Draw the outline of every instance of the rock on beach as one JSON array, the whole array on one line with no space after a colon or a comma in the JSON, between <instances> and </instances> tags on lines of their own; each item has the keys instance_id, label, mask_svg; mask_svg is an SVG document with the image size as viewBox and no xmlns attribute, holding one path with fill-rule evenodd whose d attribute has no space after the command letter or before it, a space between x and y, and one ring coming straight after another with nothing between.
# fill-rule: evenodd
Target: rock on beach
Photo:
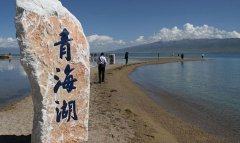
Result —
<instances>
[{"instance_id":1,"label":"rock on beach","mask_svg":"<svg viewBox=\"0 0 240 143\"><path fill-rule=\"evenodd\" d=\"M47 143L70 142L76 142L87 141L88 137L88 127L90 84L89 45L85 36L81 25L77 18L73 15L63 6L59 0L16 0L16 16L15 20L16 28L16 35L20 49L21 58L21 62L28 76L32 88L31 92L33 100L34 110L34 117L32 134L31 139L33 143Z\"/></svg>"}]
</instances>

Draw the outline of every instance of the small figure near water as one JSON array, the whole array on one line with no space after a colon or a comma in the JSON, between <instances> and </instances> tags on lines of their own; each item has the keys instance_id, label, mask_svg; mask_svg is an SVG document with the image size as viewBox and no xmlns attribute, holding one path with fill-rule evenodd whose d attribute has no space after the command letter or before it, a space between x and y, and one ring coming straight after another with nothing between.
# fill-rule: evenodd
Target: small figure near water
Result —
<instances>
[{"instance_id":1,"label":"small figure near water","mask_svg":"<svg viewBox=\"0 0 240 143\"><path fill-rule=\"evenodd\" d=\"M12 54L10 52L8 55L9 59L12 58Z\"/></svg>"},{"instance_id":2,"label":"small figure near water","mask_svg":"<svg viewBox=\"0 0 240 143\"><path fill-rule=\"evenodd\" d=\"M181 59L184 59L184 54L182 52L181 57Z\"/></svg>"},{"instance_id":3,"label":"small figure near water","mask_svg":"<svg viewBox=\"0 0 240 143\"><path fill-rule=\"evenodd\" d=\"M205 55L203 54L201 56L203 59Z\"/></svg>"},{"instance_id":4,"label":"small figure near water","mask_svg":"<svg viewBox=\"0 0 240 143\"><path fill-rule=\"evenodd\" d=\"M125 55L126 64L128 64L128 54L130 53L126 52Z\"/></svg>"},{"instance_id":5,"label":"small figure near water","mask_svg":"<svg viewBox=\"0 0 240 143\"><path fill-rule=\"evenodd\" d=\"M98 67L99 81L99 83L104 82L105 74L105 67L107 63L106 56L105 58L104 53L101 53L97 61Z\"/></svg>"},{"instance_id":6,"label":"small figure near water","mask_svg":"<svg viewBox=\"0 0 240 143\"><path fill-rule=\"evenodd\" d=\"M12 54L10 53L8 54L0 55L0 59L7 59L11 60L12 58Z\"/></svg>"}]
</instances>

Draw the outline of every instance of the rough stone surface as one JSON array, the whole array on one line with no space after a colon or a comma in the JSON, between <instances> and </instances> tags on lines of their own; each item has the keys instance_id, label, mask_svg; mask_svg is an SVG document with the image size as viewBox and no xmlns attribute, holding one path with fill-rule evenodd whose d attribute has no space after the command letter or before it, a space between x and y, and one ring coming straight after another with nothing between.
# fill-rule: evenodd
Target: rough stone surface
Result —
<instances>
[{"instance_id":1,"label":"rough stone surface","mask_svg":"<svg viewBox=\"0 0 240 143\"><path fill-rule=\"evenodd\" d=\"M32 89L34 109L34 117L32 135L32 143L71 143L88 141L88 116L89 106L90 84L89 46L80 23L66 8L64 8L59 0L16 0L16 34L21 53L21 62L28 76ZM54 43L59 42L61 38L60 34L65 27L69 32L69 37L73 39L73 40L69 42L71 49L71 61L66 61L66 53L61 60L60 55L60 45L54 47ZM74 79L78 80L72 84L77 88L69 92L65 89L61 85L56 93L54 93L54 88L58 81L55 77L59 77L59 81L63 82L66 76L64 71L68 64L73 69L70 73ZM70 101L75 101L76 114L79 119L73 118L75 117L72 104L66 106L66 111L62 108L64 99L67 103ZM56 109L59 109L60 113L67 113L59 115L66 115L66 119L61 117L60 123L56 121L57 113ZM70 117L68 113L71 113Z\"/></svg>"}]
</instances>

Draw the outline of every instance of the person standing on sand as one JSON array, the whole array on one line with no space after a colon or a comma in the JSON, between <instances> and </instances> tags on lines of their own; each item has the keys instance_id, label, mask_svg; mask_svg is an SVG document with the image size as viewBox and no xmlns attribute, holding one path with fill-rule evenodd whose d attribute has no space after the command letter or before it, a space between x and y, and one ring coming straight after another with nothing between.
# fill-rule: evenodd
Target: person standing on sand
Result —
<instances>
[{"instance_id":1,"label":"person standing on sand","mask_svg":"<svg viewBox=\"0 0 240 143\"><path fill-rule=\"evenodd\" d=\"M100 56L97 61L98 67L99 81L99 83L104 82L105 74L105 67L107 63L106 56L105 58L104 53L101 53Z\"/></svg>"},{"instance_id":2,"label":"person standing on sand","mask_svg":"<svg viewBox=\"0 0 240 143\"><path fill-rule=\"evenodd\" d=\"M125 55L126 64L128 64L128 52L126 52Z\"/></svg>"}]
</instances>

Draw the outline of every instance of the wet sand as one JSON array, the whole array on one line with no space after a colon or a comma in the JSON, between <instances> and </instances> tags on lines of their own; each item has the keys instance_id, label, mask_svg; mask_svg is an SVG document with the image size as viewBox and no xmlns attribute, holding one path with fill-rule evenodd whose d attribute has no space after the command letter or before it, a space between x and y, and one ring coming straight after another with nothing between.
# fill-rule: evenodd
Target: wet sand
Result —
<instances>
[{"instance_id":1,"label":"wet sand","mask_svg":"<svg viewBox=\"0 0 240 143\"><path fill-rule=\"evenodd\" d=\"M31 96L27 96L18 102L12 103L0 108L0 135L16 135L18 136L23 135L27 135L31 134L33 118L33 105Z\"/></svg>"},{"instance_id":2,"label":"wet sand","mask_svg":"<svg viewBox=\"0 0 240 143\"><path fill-rule=\"evenodd\" d=\"M128 74L137 67L144 64L152 64L181 61L177 58L161 58L161 60L156 62L138 63L130 64L126 66L124 65L115 65L107 66L106 75L106 81L101 84L98 83L97 68L91 68L91 85L90 108L89 131L89 143L113 143L117 142L126 143L130 142L137 143L216 143L221 142L218 138L190 124L185 122L173 115L169 113L149 98L141 88L129 80ZM31 96L30 96L19 102L0 109L0 141L7 140L10 142L17 136L12 135L29 135L31 134L33 111L32 113L32 105ZM200 60L198 59L185 59L188 60ZM11 135L11 137L1 135ZM24 141L25 137L20 138Z\"/></svg>"},{"instance_id":3,"label":"wet sand","mask_svg":"<svg viewBox=\"0 0 240 143\"><path fill-rule=\"evenodd\" d=\"M161 58L161 60L157 62L137 63L128 65L124 65L109 69L106 72L107 79L105 83L99 84L97 82L98 80L97 75L91 77L91 92L90 117L90 122L89 142L107 142L111 143L118 142L132 142L139 143L143 142L150 143L199 143L217 143L222 142L217 137L204 131L193 125L185 122L173 115L169 113L149 98L141 88L129 80L128 74L135 69L135 68L144 64L152 64L181 61L177 58ZM185 59L188 60L201 60L199 59Z\"/></svg>"}]
</instances>

